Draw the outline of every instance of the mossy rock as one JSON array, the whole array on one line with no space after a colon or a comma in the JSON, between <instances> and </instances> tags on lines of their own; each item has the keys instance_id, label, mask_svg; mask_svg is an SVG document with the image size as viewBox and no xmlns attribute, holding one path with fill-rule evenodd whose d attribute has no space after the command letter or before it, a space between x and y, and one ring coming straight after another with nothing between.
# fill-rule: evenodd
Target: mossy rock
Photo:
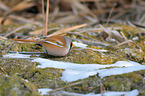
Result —
<instances>
[{"instance_id":1,"label":"mossy rock","mask_svg":"<svg viewBox=\"0 0 145 96\"><path fill-rule=\"evenodd\" d=\"M94 51L90 49L83 49L76 48L72 49L68 55L64 57L60 58L53 58L53 60L57 60L70 62L84 64L110 64L114 63L119 60L128 60L123 56L125 55L118 55L119 53L114 54L116 53L105 52L105 53Z\"/></svg>"},{"instance_id":2,"label":"mossy rock","mask_svg":"<svg viewBox=\"0 0 145 96\"><path fill-rule=\"evenodd\" d=\"M102 80L104 80L103 83L105 87L106 90L109 91L130 91L134 89L138 89L139 90L139 94L142 96L143 96L145 95L145 91L144 89L145 85L144 82L145 84L143 77L144 79L145 73L144 75L145 71L145 70L140 70L142 71L138 71L130 73L124 73L126 74L112 76L106 77Z\"/></svg>"},{"instance_id":3,"label":"mossy rock","mask_svg":"<svg viewBox=\"0 0 145 96\"><path fill-rule=\"evenodd\" d=\"M52 89L64 86L66 83L60 79L61 75L62 75L63 69L48 68L40 69L42 68L37 68L35 67L39 64L38 63L29 61L30 60L21 59L5 58L0 58L0 65L3 69L4 70L0 70L0 74L9 74L7 75L11 76L15 75L20 77L24 79L26 79L30 82L32 82L36 86L40 88L52 88Z\"/></svg>"},{"instance_id":4,"label":"mossy rock","mask_svg":"<svg viewBox=\"0 0 145 96\"><path fill-rule=\"evenodd\" d=\"M121 49L121 53L122 52L128 56L126 57L133 61L137 62L141 64L145 64L145 59L144 61L145 57L145 54L142 50L134 48L123 48L125 49Z\"/></svg>"},{"instance_id":5,"label":"mossy rock","mask_svg":"<svg viewBox=\"0 0 145 96\"><path fill-rule=\"evenodd\" d=\"M145 38L144 36L144 40L136 41L135 43L139 46L140 46L141 49L143 54L144 54L145 54ZM144 55L144 56L145 56L145 55Z\"/></svg>"},{"instance_id":6,"label":"mossy rock","mask_svg":"<svg viewBox=\"0 0 145 96\"><path fill-rule=\"evenodd\" d=\"M100 93L100 87L101 89L100 85L101 87L101 82L102 82L100 78L96 76L91 76L82 80L78 80L78 82L81 81L82 83L76 85L71 87L65 88L66 91L78 93L85 94L93 92L97 94L98 93Z\"/></svg>"},{"instance_id":7,"label":"mossy rock","mask_svg":"<svg viewBox=\"0 0 145 96\"><path fill-rule=\"evenodd\" d=\"M7 74L11 76L12 75L17 75L23 77L23 78L27 78L33 76L33 74L35 73L36 69L36 65L38 64L27 60L22 59L18 59L4 58L0 58L0 63L1 61L0 65L5 71ZM0 71L2 74L4 73L0 70Z\"/></svg>"},{"instance_id":8,"label":"mossy rock","mask_svg":"<svg viewBox=\"0 0 145 96\"><path fill-rule=\"evenodd\" d=\"M28 78L27 79L32 82L39 88L49 88L53 89L64 86L66 83L59 78L61 77L63 70L62 69L48 68L40 69L38 68L34 75L32 76L34 77Z\"/></svg>"},{"instance_id":9,"label":"mossy rock","mask_svg":"<svg viewBox=\"0 0 145 96\"><path fill-rule=\"evenodd\" d=\"M37 89L32 83L28 82L21 78L17 76L10 76L0 75L0 95L3 96L40 96L40 92L39 94Z\"/></svg>"},{"instance_id":10,"label":"mossy rock","mask_svg":"<svg viewBox=\"0 0 145 96\"><path fill-rule=\"evenodd\" d=\"M35 44L27 43L19 43L15 41L11 40L4 39L0 39L0 43L1 47L0 45L0 51L6 51L4 52L8 51L12 51L25 52L38 52L43 51L42 48L37 49L33 47L35 46Z\"/></svg>"}]
</instances>

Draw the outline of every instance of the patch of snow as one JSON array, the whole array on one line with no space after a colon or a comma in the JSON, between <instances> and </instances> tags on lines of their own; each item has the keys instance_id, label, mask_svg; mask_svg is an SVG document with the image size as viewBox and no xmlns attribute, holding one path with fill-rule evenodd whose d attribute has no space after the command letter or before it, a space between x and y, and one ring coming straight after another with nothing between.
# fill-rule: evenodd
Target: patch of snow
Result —
<instances>
[{"instance_id":1,"label":"patch of snow","mask_svg":"<svg viewBox=\"0 0 145 96\"><path fill-rule=\"evenodd\" d=\"M38 89L38 93L39 92L42 94L40 95L45 95L49 93L46 93L52 90L53 89L45 88L42 88Z\"/></svg>"},{"instance_id":2,"label":"patch of snow","mask_svg":"<svg viewBox=\"0 0 145 96\"><path fill-rule=\"evenodd\" d=\"M77 47L86 48L87 48L88 45L86 44L75 42L72 43Z\"/></svg>"},{"instance_id":3,"label":"patch of snow","mask_svg":"<svg viewBox=\"0 0 145 96\"><path fill-rule=\"evenodd\" d=\"M139 93L137 89L127 92L118 92L112 91L103 93L103 96L137 96ZM102 96L102 94L96 94L91 93L87 94L82 96Z\"/></svg>"},{"instance_id":4,"label":"patch of snow","mask_svg":"<svg viewBox=\"0 0 145 96\"><path fill-rule=\"evenodd\" d=\"M2 56L5 58L30 58L31 55L28 55L16 53L10 53Z\"/></svg>"},{"instance_id":5,"label":"patch of snow","mask_svg":"<svg viewBox=\"0 0 145 96\"><path fill-rule=\"evenodd\" d=\"M58 95L64 94L70 96L103 96L101 95L106 96L137 96L139 93L137 89L135 89L131 91L126 92L128 91L120 92L112 91L108 92L104 92L102 95L101 93L99 94L90 93L86 94L75 93L63 91L57 92L60 94ZM40 95L48 95L47 91L48 92L52 90L53 89L45 88L41 88L37 90L42 94Z\"/></svg>"},{"instance_id":6,"label":"patch of snow","mask_svg":"<svg viewBox=\"0 0 145 96\"><path fill-rule=\"evenodd\" d=\"M80 64L72 63L68 62L56 61L51 60L42 58L33 58L32 62L39 62L41 65L36 66L39 68L44 68L49 67L54 68L65 69L65 70L62 74L61 80L70 82L75 81L79 79L83 79L96 74L99 73L99 76L102 78L106 76L109 76L114 75L127 73L135 71L144 70L145 70L145 65L140 65L139 63L131 61L117 61L116 63L112 64L100 65L102 64ZM8 54L2 56L5 58L30 58L30 55L20 54L16 53L18 54ZM116 68L104 69L107 67L118 67Z\"/></svg>"},{"instance_id":7,"label":"patch of snow","mask_svg":"<svg viewBox=\"0 0 145 96\"><path fill-rule=\"evenodd\" d=\"M31 61L35 62L39 62L41 65L36 66L39 68L53 67L52 68L66 69L65 70L62 74L62 75L61 79L65 81L70 82L75 81L79 79L83 79L96 74L99 73L99 76L102 78L106 76L109 76L114 75L127 73L135 71L144 70L145 70L145 65L140 65L139 63L131 61L117 61L116 63L112 64L103 65L99 64L78 64L66 62L59 61L55 61L47 59L39 58L37 58ZM103 69L101 69L106 67L123 67L121 68L117 68Z\"/></svg>"}]
</instances>

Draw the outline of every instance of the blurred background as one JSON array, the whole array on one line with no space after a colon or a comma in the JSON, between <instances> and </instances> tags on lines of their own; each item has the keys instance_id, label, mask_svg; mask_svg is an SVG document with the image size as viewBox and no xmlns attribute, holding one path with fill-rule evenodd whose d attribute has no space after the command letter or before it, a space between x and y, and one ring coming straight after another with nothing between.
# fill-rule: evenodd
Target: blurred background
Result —
<instances>
[{"instance_id":1,"label":"blurred background","mask_svg":"<svg viewBox=\"0 0 145 96\"><path fill-rule=\"evenodd\" d=\"M145 24L145 0L49 0L49 17L48 22L62 24L72 24L87 23L91 25L103 23L118 23L122 22L132 24L139 26L144 26ZM42 0L0 0L0 20L2 25L7 25L13 23L31 23L38 24L42 23L43 19L42 8ZM46 11L47 1L47 0L44 0L44 5Z\"/></svg>"}]
</instances>

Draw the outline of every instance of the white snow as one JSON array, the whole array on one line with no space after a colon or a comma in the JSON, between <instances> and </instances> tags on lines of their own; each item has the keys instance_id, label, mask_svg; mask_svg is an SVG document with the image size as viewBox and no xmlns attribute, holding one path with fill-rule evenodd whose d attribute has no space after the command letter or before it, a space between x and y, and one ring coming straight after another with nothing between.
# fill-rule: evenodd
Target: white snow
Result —
<instances>
[{"instance_id":1,"label":"white snow","mask_svg":"<svg viewBox=\"0 0 145 96\"><path fill-rule=\"evenodd\" d=\"M53 89L45 88L41 88L37 90L39 91L37 92L41 93L41 95L49 94L47 92L51 91Z\"/></svg>"},{"instance_id":2,"label":"white snow","mask_svg":"<svg viewBox=\"0 0 145 96\"><path fill-rule=\"evenodd\" d=\"M137 89L134 89L134 90L127 92L128 91L124 92L119 92L113 91L105 92L104 91L103 96L137 96L139 93ZM102 96L101 92L100 94L98 94L91 93L85 94L73 93L69 92L61 91L60 93L71 96ZM52 90L53 89L46 88L42 88L37 90L42 94L40 95L46 95L47 94L48 95L47 91L48 92ZM59 95L60 95L60 94L59 93Z\"/></svg>"},{"instance_id":3,"label":"white snow","mask_svg":"<svg viewBox=\"0 0 145 96\"><path fill-rule=\"evenodd\" d=\"M88 45L86 44L81 43L77 42L73 42L73 43L76 47L87 48Z\"/></svg>"},{"instance_id":4,"label":"white snow","mask_svg":"<svg viewBox=\"0 0 145 96\"><path fill-rule=\"evenodd\" d=\"M81 43L75 41L75 42L72 43L77 47L79 47L85 49L90 49L95 51L104 52L108 52L108 50L100 49L95 49L86 47L89 45Z\"/></svg>"},{"instance_id":5,"label":"white snow","mask_svg":"<svg viewBox=\"0 0 145 96\"><path fill-rule=\"evenodd\" d=\"M62 75L61 79L65 81L70 82L75 81L79 79L83 79L96 74L99 73L99 76L102 78L106 76L109 76L114 75L127 73L135 71L144 70L145 70L145 65L140 65L139 63L131 61L117 61L116 63L112 64L105 65L95 64L78 64L66 62L56 61L51 60L47 59L39 58L37 58L31 61L35 62L39 62L41 65L36 66L39 68L53 67L52 68L66 69L65 70L62 74ZM117 68L103 69L101 68L106 68L104 67L119 67Z\"/></svg>"},{"instance_id":6,"label":"white snow","mask_svg":"<svg viewBox=\"0 0 145 96\"><path fill-rule=\"evenodd\" d=\"M145 70L145 65L140 65L139 63L131 61L117 61L116 63L112 64L100 65L102 64L80 64L72 63L68 62L56 61L51 60L42 58L33 58L32 62L39 62L41 65L36 66L39 68L44 68L49 67L54 68L65 69L65 70L62 74L61 80L62 79L64 81L70 82L75 81L79 79L83 79L96 74L99 73L99 76L102 78L106 76L109 76L114 75L127 73L135 71L144 70ZM3 56L3 57L8 58L30 58L30 55L18 54L19 53L15 54L8 54ZM107 67L118 67L116 68L104 69Z\"/></svg>"},{"instance_id":7,"label":"white snow","mask_svg":"<svg viewBox=\"0 0 145 96\"><path fill-rule=\"evenodd\" d=\"M2 56L5 58L30 58L31 55L20 54L18 53L14 53L10 54L10 53Z\"/></svg>"},{"instance_id":8,"label":"white snow","mask_svg":"<svg viewBox=\"0 0 145 96\"><path fill-rule=\"evenodd\" d=\"M99 64L80 64L72 63L68 62L56 61L51 60L42 58L31 58L33 59L32 62L38 62L42 65L39 65L36 67L41 68L51 67L54 68L65 69L62 75L61 79L64 81L70 82L75 81L77 80L86 78L92 75L94 75L98 73L101 78L106 77L104 76L109 76L114 75L127 73L135 71L144 70L145 70L145 65L142 65L136 62L130 61L117 61L116 63L112 64L107 64L103 65ZM104 93L103 95L106 96L119 96L123 95L128 96L134 96L138 95L138 91L137 89L129 92L115 92L113 91ZM2 56L5 58L30 58L30 55L19 54L17 53L15 54L8 54ZM88 94L81 94L76 96L101 96L101 94L98 94L90 93ZM46 93L52 89L45 88L41 88L43 89L39 89L39 92L43 92L40 94L48 94ZM104 69L107 67L114 67L116 68ZM71 93L74 94L75 96L75 93ZM76 94L78 94L77 92Z\"/></svg>"},{"instance_id":9,"label":"white snow","mask_svg":"<svg viewBox=\"0 0 145 96\"><path fill-rule=\"evenodd\" d=\"M103 93L103 96L137 96L139 93L137 89L134 89L134 90L127 92L118 92L112 91ZM83 96L102 96L102 94L96 94L88 93L90 94L82 95Z\"/></svg>"},{"instance_id":10,"label":"white snow","mask_svg":"<svg viewBox=\"0 0 145 96\"><path fill-rule=\"evenodd\" d=\"M32 62L38 62L42 65L38 65L37 67L42 68L50 67L62 69L71 69L83 71L92 71L97 70L101 68L116 66L117 67L121 67L136 66L141 66L139 63L131 61L117 61L116 63L112 64L107 64L103 65L99 64L79 64L67 62L58 61L54 61L49 59L39 58L35 58L37 59L32 60Z\"/></svg>"}]
</instances>

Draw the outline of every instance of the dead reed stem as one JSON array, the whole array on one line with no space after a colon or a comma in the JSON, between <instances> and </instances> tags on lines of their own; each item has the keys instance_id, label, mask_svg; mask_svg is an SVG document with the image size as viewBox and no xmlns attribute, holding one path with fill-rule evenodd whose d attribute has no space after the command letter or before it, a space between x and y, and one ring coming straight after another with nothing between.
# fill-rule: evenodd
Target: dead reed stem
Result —
<instances>
[{"instance_id":1,"label":"dead reed stem","mask_svg":"<svg viewBox=\"0 0 145 96\"><path fill-rule=\"evenodd\" d=\"M108 26L110 18L114 8L116 5L116 3L115 3L112 8L109 14L106 25Z\"/></svg>"},{"instance_id":2,"label":"dead reed stem","mask_svg":"<svg viewBox=\"0 0 145 96\"><path fill-rule=\"evenodd\" d=\"M44 27L46 27L44 36L48 35L47 34L47 28L48 24L49 12L49 0L47 0L47 4L46 17L46 26Z\"/></svg>"},{"instance_id":3,"label":"dead reed stem","mask_svg":"<svg viewBox=\"0 0 145 96\"><path fill-rule=\"evenodd\" d=\"M79 82L78 82L68 85L55 89L48 92L48 93L56 91L69 87L80 84L83 82L81 81Z\"/></svg>"},{"instance_id":4,"label":"dead reed stem","mask_svg":"<svg viewBox=\"0 0 145 96\"><path fill-rule=\"evenodd\" d=\"M42 0L42 8L43 20L43 30L42 33L44 37L45 31L45 18L44 5L44 0Z\"/></svg>"}]
</instances>

